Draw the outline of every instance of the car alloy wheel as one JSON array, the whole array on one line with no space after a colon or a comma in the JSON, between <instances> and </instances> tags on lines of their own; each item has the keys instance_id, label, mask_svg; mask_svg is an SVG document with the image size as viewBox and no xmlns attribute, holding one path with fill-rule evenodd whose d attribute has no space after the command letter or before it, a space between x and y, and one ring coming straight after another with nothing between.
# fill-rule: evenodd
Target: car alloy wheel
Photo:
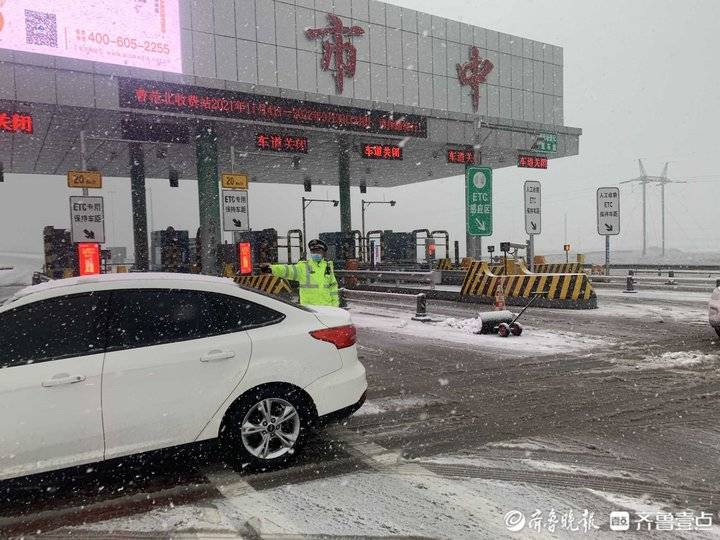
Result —
<instances>
[{"instance_id":1,"label":"car alloy wheel","mask_svg":"<svg viewBox=\"0 0 720 540\"><path fill-rule=\"evenodd\" d=\"M265 460L273 460L284 456L292 451L300 433L301 423L300 416L296 408L286 400L278 398L265 398L253 405L244 418L241 425L241 438L244 449L254 457Z\"/></svg>"}]
</instances>

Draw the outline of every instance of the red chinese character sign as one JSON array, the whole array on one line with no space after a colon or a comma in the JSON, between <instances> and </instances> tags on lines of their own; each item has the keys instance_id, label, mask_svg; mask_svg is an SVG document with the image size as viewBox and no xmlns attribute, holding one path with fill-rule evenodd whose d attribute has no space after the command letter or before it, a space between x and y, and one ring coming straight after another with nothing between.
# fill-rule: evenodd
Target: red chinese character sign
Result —
<instances>
[{"instance_id":1,"label":"red chinese character sign","mask_svg":"<svg viewBox=\"0 0 720 540\"><path fill-rule=\"evenodd\" d=\"M548 163L548 157L542 157L526 155L518 155L518 167L526 168L543 169L547 169Z\"/></svg>"},{"instance_id":2,"label":"red chinese character sign","mask_svg":"<svg viewBox=\"0 0 720 540\"><path fill-rule=\"evenodd\" d=\"M28 114L13 112L0 111L0 131L12 133L20 133L33 134L33 117Z\"/></svg>"},{"instance_id":3,"label":"red chinese character sign","mask_svg":"<svg viewBox=\"0 0 720 540\"><path fill-rule=\"evenodd\" d=\"M393 160L402 160L403 156L402 147L397 145L379 144L363 144L362 153L362 157L366 159Z\"/></svg>"},{"instance_id":4,"label":"red chinese character sign","mask_svg":"<svg viewBox=\"0 0 720 540\"><path fill-rule=\"evenodd\" d=\"M363 36L365 32L360 26L345 27L338 16L328 12L329 26L323 28L307 29L305 33L308 39L314 40L322 37L323 55L321 61L321 69L325 71L334 71L335 86L338 94L342 94L344 89L344 80L346 76L350 78L354 77L356 69L357 51L350 40L345 41L344 37ZM331 69L331 60L334 64Z\"/></svg>"},{"instance_id":5,"label":"red chinese character sign","mask_svg":"<svg viewBox=\"0 0 720 540\"><path fill-rule=\"evenodd\" d=\"M486 59L481 60L478 47L472 46L470 52L470 61L465 64L456 64L458 79L462 86L470 86L472 99L473 110L477 112L479 108L480 84L485 82L487 76L492 70L494 66L490 60Z\"/></svg>"},{"instance_id":6,"label":"red chinese character sign","mask_svg":"<svg viewBox=\"0 0 720 540\"><path fill-rule=\"evenodd\" d=\"M308 153L308 139L305 137L266 133L256 133L256 148L263 150L269 150L278 152L297 153Z\"/></svg>"},{"instance_id":7,"label":"red chinese character sign","mask_svg":"<svg viewBox=\"0 0 720 540\"><path fill-rule=\"evenodd\" d=\"M475 163L474 152L472 149L467 148L463 149L447 149L447 162L455 164L467 164L471 165Z\"/></svg>"}]
</instances>

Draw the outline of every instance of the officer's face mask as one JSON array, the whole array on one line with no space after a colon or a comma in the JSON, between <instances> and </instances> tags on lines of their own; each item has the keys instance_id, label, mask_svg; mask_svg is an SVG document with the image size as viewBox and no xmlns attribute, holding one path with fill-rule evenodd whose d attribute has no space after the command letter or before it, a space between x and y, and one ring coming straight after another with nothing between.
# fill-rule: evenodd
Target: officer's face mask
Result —
<instances>
[{"instance_id":1,"label":"officer's face mask","mask_svg":"<svg viewBox=\"0 0 720 540\"><path fill-rule=\"evenodd\" d=\"M320 262L323 258L323 255L319 253L311 253L310 256L312 260L316 262Z\"/></svg>"}]
</instances>

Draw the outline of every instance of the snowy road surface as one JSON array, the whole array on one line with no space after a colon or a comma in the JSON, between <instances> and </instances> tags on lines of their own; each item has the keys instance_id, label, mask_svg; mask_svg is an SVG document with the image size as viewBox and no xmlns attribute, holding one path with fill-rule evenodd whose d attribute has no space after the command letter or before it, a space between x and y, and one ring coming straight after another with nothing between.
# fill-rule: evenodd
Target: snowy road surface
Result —
<instances>
[{"instance_id":1,"label":"snowy road surface","mask_svg":"<svg viewBox=\"0 0 720 540\"><path fill-rule=\"evenodd\" d=\"M610 511L624 511L659 523L691 511L694 530L665 533L680 538L717 538L720 502L718 451L720 447L720 345L706 322L705 298L686 293L624 295L601 292L597 311L530 310L523 319L526 331L519 337L482 336L471 333L478 306L430 301L429 310L436 323L411 322L413 303L353 302L350 307L359 332L359 354L368 371L369 391L366 405L344 425L334 426L317 436L290 469L255 475L224 468L212 444L0 483L0 535L55 531L70 535L111 533L136 537L148 534L241 535L250 538L282 538L318 535L341 536L448 538L515 538L648 537L647 531L614 533L609 530Z\"/></svg>"}]
</instances>

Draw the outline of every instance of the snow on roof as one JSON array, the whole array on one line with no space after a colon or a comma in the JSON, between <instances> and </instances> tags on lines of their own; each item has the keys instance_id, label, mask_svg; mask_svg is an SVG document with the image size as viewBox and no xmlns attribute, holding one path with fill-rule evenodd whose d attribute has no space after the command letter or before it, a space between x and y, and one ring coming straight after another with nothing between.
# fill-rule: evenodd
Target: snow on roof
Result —
<instances>
[{"instance_id":1,"label":"snow on roof","mask_svg":"<svg viewBox=\"0 0 720 540\"><path fill-rule=\"evenodd\" d=\"M95 283L135 283L153 281L167 281L193 283L203 283L227 286L235 284L231 279L197 274L164 273L158 272L138 272L134 273L118 273L68 278L50 281L26 287L15 293L7 304L30 295L62 288L68 288Z\"/></svg>"}]
</instances>

